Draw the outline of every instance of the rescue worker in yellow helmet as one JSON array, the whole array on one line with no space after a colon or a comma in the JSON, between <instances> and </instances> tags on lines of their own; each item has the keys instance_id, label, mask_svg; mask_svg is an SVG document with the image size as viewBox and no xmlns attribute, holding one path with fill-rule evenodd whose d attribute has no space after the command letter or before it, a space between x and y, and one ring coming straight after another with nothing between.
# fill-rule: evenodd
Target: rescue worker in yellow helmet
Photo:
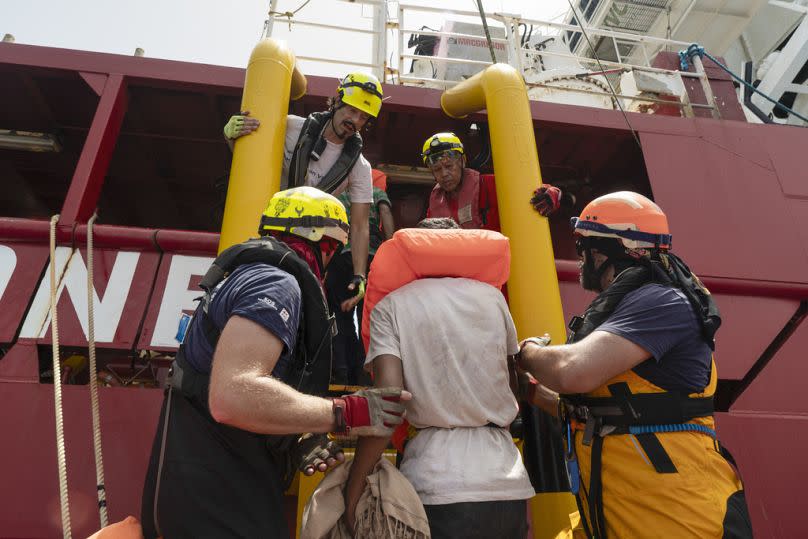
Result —
<instances>
[{"instance_id":1,"label":"rescue worker in yellow helmet","mask_svg":"<svg viewBox=\"0 0 808 539\"><path fill-rule=\"evenodd\" d=\"M389 436L402 419L403 404L410 395L398 388L369 389L333 400L324 398L330 380L332 323L322 289L323 268L348 238L348 224L345 209L335 197L311 187L299 187L275 193L259 222L259 237L231 247L219 254L199 285L205 293L180 342L155 438L143 493L141 518L145 537L288 537L283 493L298 469L309 475L345 460L340 448L324 436L328 432Z\"/></svg>"},{"instance_id":2,"label":"rescue worker in yellow helmet","mask_svg":"<svg viewBox=\"0 0 808 539\"><path fill-rule=\"evenodd\" d=\"M481 174L477 171L467 167L467 158L464 146L458 136L451 132L441 132L430 136L423 144L421 155L424 164L428 167L436 182L430 195L426 218L451 218L463 228L470 229L485 229L499 231L500 227L494 176L490 174ZM535 191L531 204L544 216L548 216L558 210L562 202L568 200L573 204L575 199L555 187L546 183Z\"/></svg>"},{"instance_id":3,"label":"rescue worker in yellow helmet","mask_svg":"<svg viewBox=\"0 0 808 539\"><path fill-rule=\"evenodd\" d=\"M360 131L379 115L383 98L382 85L376 77L369 73L353 72L345 76L338 85L336 95L328 99L326 111L312 113L306 118L288 114L287 121L281 187L311 186L335 195L348 190L351 206L350 232L354 275L348 286L349 298L342 303L342 310L349 311L363 298L366 282L369 233L368 217L373 199L371 166L361 153L363 144ZM232 148L235 139L249 134L260 127L260 119L249 116L249 111L243 111L238 115L232 116L224 128L225 139Z\"/></svg>"},{"instance_id":4,"label":"rescue worker in yellow helmet","mask_svg":"<svg viewBox=\"0 0 808 539\"><path fill-rule=\"evenodd\" d=\"M741 481L716 435L712 404L718 378L713 358L714 336L722 320L711 295L683 261L670 252L671 238L666 215L655 203L639 193L621 191L593 199L572 222L581 266L581 286L598 294L581 317L574 317L570 325L572 332L566 345L548 346L547 338L528 338L522 344L518 365L540 381L534 402L561 419L565 459L572 492L576 494L589 537L753 537Z\"/></svg>"}]
</instances>

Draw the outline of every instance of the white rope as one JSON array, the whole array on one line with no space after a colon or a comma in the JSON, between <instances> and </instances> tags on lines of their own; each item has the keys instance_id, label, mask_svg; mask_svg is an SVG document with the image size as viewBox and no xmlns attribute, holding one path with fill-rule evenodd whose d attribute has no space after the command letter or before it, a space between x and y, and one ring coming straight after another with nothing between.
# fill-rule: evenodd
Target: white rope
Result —
<instances>
[{"instance_id":1,"label":"white rope","mask_svg":"<svg viewBox=\"0 0 808 539\"><path fill-rule=\"evenodd\" d=\"M94 213L87 223L87 283L88 305L88 344L89 366L89 379L92 415L94 452L96 469L98 504L101 528L107 527L108 523L107 506L105 489L101 438L99 404L97 373L96 354L94 331L94 295L93 268L93 226L98 214Z\"/></svg>"},{"instance_id":2,"label":"white rope","mask_svg":"<svg viewBox=\"0 0 808 539\"><path fill-rule=\"evenodd\" d=\"M52 343L52 364L55 410L57 454L62 527L64 539L72 538L69 508L67 478L67 471L64 436L61 383L61 364L59 354L59 343L57 317L57 291L56 268L56 225L60 216L57 214L52 217L50 223L50 300Z\"/></svg>"}]
</instances>

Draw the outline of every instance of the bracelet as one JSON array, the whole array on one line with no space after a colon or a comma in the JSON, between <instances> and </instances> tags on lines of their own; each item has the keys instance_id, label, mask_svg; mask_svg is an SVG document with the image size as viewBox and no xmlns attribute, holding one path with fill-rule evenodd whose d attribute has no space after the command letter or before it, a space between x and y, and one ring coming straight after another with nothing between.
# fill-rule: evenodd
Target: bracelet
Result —
<instances>
[{"instance_id":1,"label":"bracelet","mask_svg":"<svg viewBox=\"0 0 808 539\"><path fill-rule=\"evenodd\" d=\"M340 434L347 434L348 428L344 412L345 411L346 403L344 399L338 398L332 398L332 409L334 416L334 423L335 427L333 432Z\"/></svg>"}]
</instances>

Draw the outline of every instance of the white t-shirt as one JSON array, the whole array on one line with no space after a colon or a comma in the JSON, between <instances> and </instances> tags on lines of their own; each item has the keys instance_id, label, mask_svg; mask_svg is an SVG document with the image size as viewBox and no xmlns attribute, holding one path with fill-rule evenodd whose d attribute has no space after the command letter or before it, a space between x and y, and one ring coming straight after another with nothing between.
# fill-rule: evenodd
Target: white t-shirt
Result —
<instances>
[{"instance_id":1,"label":"white t-shirt","mask_svg":"<svg viewBox=\"0 0 808 539\"><path fill-rule=\"evenodd\" d=\"M485 426L489 423L507 427L517 415L518 405L509 386L507 356L518 352L516 331L506 303L500 291L492 286L473 280L460 278L418 279L391 293L375 306L370 317L370 341L366 367L379 355L391 354L401 359L405 387L414 397L407 404L407 418L412 425L423 430L407 445L401 470L417 491L423 503L437 505L464 502L528 499L534 494L526 469L507 429Z\"/></svg>"},{"instance_id":2,"label":"white t-shirt","mask_svg":"<svg viewBox=\"0 0 808 539\"><path fill-rule=\"evenodd\" d=\"M351 203L373 203L371 166L361 153L358 159L348 174L346 181L342 182L332 194L336 197L347 188ZM310 159L307 170L306 185L315 187L336 162L342 151L343 145L326 141L326 147L318 160ZM282 186L288 186L288 175L291 158L306 118L288 114L284 150L284 156L281 181Z\"/></svg>"}]
</instances>

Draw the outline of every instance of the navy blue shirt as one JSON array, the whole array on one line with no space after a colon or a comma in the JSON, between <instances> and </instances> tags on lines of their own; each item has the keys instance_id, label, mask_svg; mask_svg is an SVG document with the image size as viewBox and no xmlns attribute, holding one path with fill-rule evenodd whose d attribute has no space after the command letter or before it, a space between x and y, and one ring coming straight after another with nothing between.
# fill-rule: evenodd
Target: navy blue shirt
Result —
<instances>
[{"instance_id":1,"label":"navy blue shirt","mask_svg":"<svg viewBox=\"0 0 808 539\"><path fill-rule=\"evenodd\" d=\"M625 295L609 318L596 329L621 336L638 345L653 356L633 369L635 373L663 389L690 392L701 392L710 381L712 351L701 335L701 327L695 313L685 295L677 289L659 284L648 284Z\"/></svg>"},{"instance_id":2,"label":"navy blue shirt","mask_svg":"<svg viewBox=\"0 0 808 539\"><path fill-rule=\"evenodd\" d=\"M273 371L274 376L281 378L291 363L290 355L295 343L300 316L301 296L300 286L292 275L267 264L255 263L240 266L215 289L208 310L208 314L215 326L222 330L230 317L236 315L246 318L262 326L281 340L285 347ZM199 372L210 373L212 364L213 350L205 337L199 320L195 317L192 322L184 342L186 360Z\"/></svg>"}]
</instances>

